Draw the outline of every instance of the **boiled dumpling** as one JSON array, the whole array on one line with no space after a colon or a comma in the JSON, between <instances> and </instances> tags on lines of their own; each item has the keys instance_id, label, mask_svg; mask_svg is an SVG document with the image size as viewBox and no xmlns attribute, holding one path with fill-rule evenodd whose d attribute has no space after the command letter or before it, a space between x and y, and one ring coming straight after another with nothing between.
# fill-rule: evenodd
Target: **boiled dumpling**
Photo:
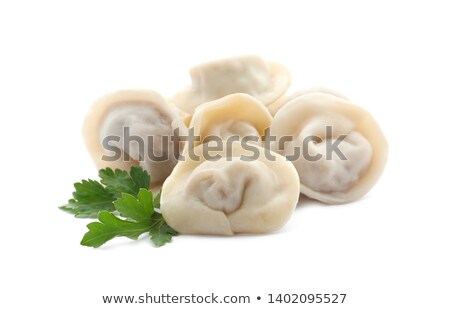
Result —
<instances>
[{"instance_id":1,"label":"boiled dumpling","mask_svg":"<svg viewBox=\"0 0 450 309\"><path fill-rule=\"evenodd\" d=\"M272 117L265 106L257 100L249 95L245 94L232 94L211 102L206 103L198 107L191 120L189 129L193 131L194 136L200 137L200 140L193 143L195 146L208 140L208 138L215 138L218 142L222 141L225 144L233 136L237 137L239 141L250 143L253 142L261 144L266 129L268 129L272 121Z\"/></svg>"},{"instance_id":2,"label":"boiled dumpling","mask_svg":"<svg viewBox=\"0 0 450 309\"><path fill-rule=\"evenodd\" d=\"M252 150L246 150L239 144L233 144L231 148L232 152L227 154L228 150L208 152L207 156L203 143L193 149L195 156L186 156L184 160L180 161L163 185L161 199L161 213L168 224L180 233L189 234L201 234L232 235L236 233L269 233L282 227L290 217L297 203L300 190L299 180L294 166L283 157L271 151L273 157L265 156L265 149L261 147L252 145ZM206 157L216 158L207 160Z\"/></svg>"},{"instance_id":3,"label":"boiled dumpling","mask_svg":"<svg viewBox=\"0 0 450 309\"><path fill-rule=\"evenodd\" d=\"M313 87L301 91L294 94L293 96L289 97L283 97L279 99L273 103L267 106L272 116L276 116L275 115L280 108L285 104L290 101L292 97L298 97L302 95L314 93L321 93L330 94L344 99L348 99L345 96L338 92L334 90L326 88L327 87Z\"/></svg>"},{"instance_id":4,"label":"boiled dumpling","mask_svg":"<svg viewBox=\"0 0 450 309\"><path fill-rule=\"evenodd\" d=\"M271 62L267 62L257 56L243 56L239 57L234 57L201 64L191 68L190 73L192 85L181 91L172 98L172 102L185 112L193 114L196 107L206 102L215 100L230 94L239 93L245 93L251 95L260 101L265 105L269 105L281 97L287 90L291 81L290 75L287 69L282 65Z\"/></svg>"},{"instance_id":5,"label":"boiled dumpling","mask_svg":"<svg viewBox=\"0 0 450 309\"><path fill-rule=\"evenodd\" d=\"M176 164L179 152L176 131L183 123L176 111L169 105L165 101L161 95L151 90L123 90L106 95L96 102L87 116L84 125L84 134L87 147L98 169L106 167L117 168L128 170L132 165L140 165L149 172L152 178L152 184L158 184L168 177ZM125 135L130 136L126 142Z\"/></svg>"},{"instance_id":6,"label":"boiled dumpling","mask_svg":"<svg viewBox=\"0 0 450 309\"><path fill-rule=\"evenodd\" d=\"M326 203L335 204L351 202L358 199L367 193L376 183L383 171L388 156L388 145L383 133L374 118L364 109L351 103L346 99L330 94L316 92L292 96L286 104L282 106L276 114L271 127L271 134L276 137L277 142L271 144L272 149L285 156L295 164L302 186L302 193L309 197ZM293 141L279 142L282 138L286 139L289 135Z\"/></svg>"}]
</instances>

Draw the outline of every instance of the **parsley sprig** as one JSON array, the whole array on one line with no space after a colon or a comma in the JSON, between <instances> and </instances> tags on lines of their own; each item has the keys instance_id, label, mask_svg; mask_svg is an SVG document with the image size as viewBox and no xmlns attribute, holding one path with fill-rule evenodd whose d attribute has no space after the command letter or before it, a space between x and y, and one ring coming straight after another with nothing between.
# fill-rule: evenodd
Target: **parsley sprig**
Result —
<instances>
[{"instance_id":1,"label":"parsley sprig","mask_svg":"<svg viewBox=\"0 0 450 309\"><path fill-rule=\"evenodd\" d=\"M107 168L99 171L100 182L89 179L74 184L73 198L59 208L73 214L79 218L98 218L98 222L92 222L87 225L88 231L84 236L81 242L82 245L97 248L113 238L121 236L136 240L142 234L148 232L153 243L158 247L170 242L173 236L178 234L165 221L160 212L160 192L154 197L152 192L148 190L150 183L150 175L140 167L132 167L129 173L119 169L114 170Z\"/></svg>"}]
</instances>

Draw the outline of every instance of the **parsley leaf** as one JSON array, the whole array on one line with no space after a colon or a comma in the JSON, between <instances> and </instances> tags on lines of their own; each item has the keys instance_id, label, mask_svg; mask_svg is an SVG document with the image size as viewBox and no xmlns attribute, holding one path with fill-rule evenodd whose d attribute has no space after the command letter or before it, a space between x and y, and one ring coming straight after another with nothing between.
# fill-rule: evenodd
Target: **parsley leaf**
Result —
<instances>
[{"instance_id":1,"label":"parsley leaf","mask_svg":"<svg viewBox=\"0 0 450 309\"><path fill-rule=\"evenodd\" d=\"M147 171L145 170L141 167L132 166L130 170L130 174L131 178L135 184L138 191L142 188L148 189L150 186L150 180L151 178Z\"/></svg>"},{"instance_id":2,"label":"parsley leaf","mask_svg":"<svg viewBox=\"0 0 450 309\"><path fill-rule=\"evenodd\" d=\"M116 210L113 203L116 199L121 197L123 192L137 197L141 188L149 189L150 183L150 176L141 166L132 166L129 174L123 170L118 169L114 170L110 168L101 169L99 172L100 182L88 179L74 184L75 190L73 193L73 198L68 201L68 203L59 208L73 214L78 218L97 218L99 212L103 210L111 212Z\"/></svg>"},{"instance_id":3,"label":"parsley leaf","mask_svg":"<svg viewBox=\"0 0 450 309\"><path fill-rule=\"evenodd\" d=\"M98 216L99 222L94 222L87 225L89 231L84 236L80 244L96 248L115 237L124 236L132 239L136 239L143 233L148 231L155 246L159 247L171 241L172 236L178 235L176 231L169 227L162 216L159 212L155 212L153 206L155 202L151 191L141 188L137 198L127 193L123 193L121 198L117 199L114 203L115 208L123 219L110 212L104 211L100 212Z\"/></svg>"},{"instance_id":4,"label":"parsley leaf","mask_svg":"<svg viewBox=\"0 0 450 309\"><path fill-rule=\"evenodd\" d=\"M151 217L154 211L153 206L153 197L152 192L145 189L141 189L138 195L138 199L127 193L123 193L122 198L118 199L114 202L115 207L124 218L130 219L135 222L144 221L150 222Z\"/></svg>"},{"instance_id":5,"label":"parsley leaf","mask_svg":"<svg viewBox=\"0 0 450 309\"><path fill-rule=\"evenodd\" d=\"M114 211L115 209L113 202L115 198L114 194L105 189L102 184L97 181L88 179L74 184L75 190L73 193L73 199L70 199L67 204L60 207L63 210L73 214L79 218L96 218L99 211L105 210L108 211Z\"/></svg>"},{"instance_id":6,"label":"parsley leaf","mask_svg":"<svg viewBox=\"0 0 450 309\"><path fill-rule=\"evenodd\" d=\"M101 211L98 215L99 222L92 222L87 225L89 231L86 233L81 241L81 245L97 248L117 236L124 236L133 239L137 239L143 233L147 232L149 228L148 221L138 222L132 222L123 220L118 218L112 213L105 211Z\"/></svg>"},{"instance_id":7,"label":"parsley leaf","mask_svg":"<svg viewBox=\"0 0 450 309\"><path fill-rule=\"evenodd\" d=\"M148 190L150 183L150 175L140 167L132 167L129 173L123 170L106 168L99 171L100 182L88 179L74 184L75 188L72 199L65 205L60 208L73 214L78 217L98 218L98 222L92 222L87 225L88 231L81 241L81 245L97 248L113 238L121 236L136 240L142 234L148 232L155 246L159 247L171 241L178 233L166 223L159 210L161 191L154 197L152 192Z\"/></svg>"},{"instance_id":8,"label":"parsley leaf","mask_svg":"<svg viewBox=\"0 0 450 309\"><path fill-rule=\"evenodd\" d=\"M157 195L156 195L154 199L153 204L154 209L159 209L160 207L160 201L161 193L162 191L160 190Z\"/></svg>"},{"instance_id":9,"label":"parsley leaf","mask_svg":"<svg viewBox=\"0 0 450 309\"><path fill-rule=\"evenodd\" d=\"M127 193L132 195L136 195L139 189L138 185L136 184L130 176L127 171L122 170L118 169L113 170L110 168L106 168L99 171L99 176L101 179L101 183L106 186L107 190L113 193L117 196L119 196L123 193Z\"/></svg>"},{"instance_id":10,"label":"parsley leaf","mask_svg":"<svg viewBox=\"0 0 450 309\"><path fill-rule=\"evenodd\" d=\"M156 247L162 246L172 240L172 236L178 235L178 233L167 224L161 214L157 212L155 212L152 217L152 220L150 230L151 241L152 240Z\"/></svg>"}]
</instances>

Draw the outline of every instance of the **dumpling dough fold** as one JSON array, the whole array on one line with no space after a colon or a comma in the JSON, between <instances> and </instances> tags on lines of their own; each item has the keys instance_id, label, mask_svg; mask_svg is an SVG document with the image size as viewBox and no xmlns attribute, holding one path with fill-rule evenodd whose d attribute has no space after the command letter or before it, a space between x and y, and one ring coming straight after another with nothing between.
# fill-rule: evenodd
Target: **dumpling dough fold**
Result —
<instances>
[{"instance_id":1,"label":"dumpling dough fold","mask_svg":"<svg viewBox=\"0 0 450 309\"><path fill-rule=\"evenodd\" d=\"M151 90L122 90L103 96L94 104L85 119L83 130L86 145L98 169L108 167L128 170L133 165L140 165L149 172L152 178L152 186L160 183L169 175L176 164L179 156L179 149L180 145L177 141L177 130L183 123L174 108L167 104L160 94ZM120 157L114 160L105 158L114 156L114 152L104 147L105 139L116 138L108 142L109 146L119 149L121 153ZM124 137L128 134L133 137L127 142ZM141 146L136 138L142 139Z\"/></svg>"},{"instance_id":2,"label":"dumpling dough fold","mask_svg":"<svg viewBox=\"0 0 450 309\"><path fill-rule=\"evenodd\" d=\"M206 160L204 144L193 149L198 158L187 156L184 161L180 161L163 185L161 199L161 209L163 217L170 226L179 232L185 234L201 234L232 235L236 233L267 233L272 232L282 227L290 217L297 203L300 192L300 184L294 166L283 157L271 151L274 159L264 155L267 150L258 146L252 146L257 151L243 149L239 144L233 144L231 154L226 151L219 151L209 152L208 156L219 156L213 160Z\"/></svg>"},{"instance_id":3,"label":"dumpling dough fold","mask_svg":"<svg viewBox=\"0 0 450 309\"><path fill-rule=\"evenodd\" d=\"M284 96L271 104L267 106L272 116L276 116L275 115L280 108L288 102L294 97L298 97L307 94L316 93L320 93L333 95L347 100L348 98L342 94L334 90L325 87L321 87L319 86L317 87L313 87L300 91L289 97Z\"/></svg>"},{"instance_id":4,"label":"dumpling dough fold","mask_svg":"<svg viewBox=\"0 0 450 309\"><path fill-rule=\"evenodd\" d=\"M289 98L285 104L278 110L272 122L271 133L276 138L276 142L271 143L271 149L285 156L292 161L297 170L302 186L302 193L311 198L330 204L336 204L352 202L364 196L375 184L383 172L388 157L388 145L385 137L377 122L367 111L343 98L330 93L316 92L307 93L299 92ZM282 138L291 137L292 141L280 142Z\"/></svg>"},{"instance_id":5,"label":"dumpling dough fold","mask_svg":"<svg viewBox=\"0 0 450 309\"><path fill-rule=\"evenodd\" d=\"M250 95L261 101L264 105L268 105L274 102L282 96L287 90L291 82L291 78L287 68L280 64L266 61L257 56L247 56L233 57L197 65L190 69L190 73L192 85L176 94L171 100L174 104L187 113L193 114L196 107L204 103L215 100L230 94L239 93L245 93Z\"/></svg>"},{"instance_id":6,"label":"dumpling dough fold","mask_svg":"<svg viewBox=\"0 0 450 309\"><path fill-rule=\"evenodd\" d=\"M272 117L265 106L257 100L249 95L245 94L232 94L217 100L206 103L198 107L190 123L189 129L192 130L194 135L201 139L193 143L195 147L213 136L216 140L220 140L225 144L230 137L237 137L240 142L243 142L245 137L252 137L252 142L261 144L264 136L272 121Z\"/></svg>"}]
</instances>

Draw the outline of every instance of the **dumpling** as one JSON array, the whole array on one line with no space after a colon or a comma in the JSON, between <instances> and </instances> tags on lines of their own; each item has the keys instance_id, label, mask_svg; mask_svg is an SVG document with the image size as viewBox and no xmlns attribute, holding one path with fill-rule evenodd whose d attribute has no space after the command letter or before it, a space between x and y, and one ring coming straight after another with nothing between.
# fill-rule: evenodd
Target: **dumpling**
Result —
<instances>
[{"instance_id":1,"label":"dumpling","mask_svg":"<svg viewBox=\"0 0 450 309\"><path fill-rule=\"evenodd\" d=\"M280 108L285 104L290 101L292 97L298 97L302 95L313 93L321 93L330 94L344 99L348 98L336 91L323 87L311 87L313 88L306 89L296 93L292 96L287 98L283 97L279 99L273 103L267 106L272 116L276 116L275 115Z\"/></svg>"},{"instance_id":2,"label":"dumpling","mask_svg":"<svg viewBox=\"0 0 450 309\"><path fill-rule=\"evenodd\" d=\"M289 72L283 65L271 62L267 62L257 56L242 56L238 57L233 57L206 63L195 66L190 70L192 85L181 91L172 98L172 102L185 112L193 114L196 107L206 102L215 100L230 94L239 93L245 93L254 97L266 105L273 103L285 93L290 85L291 79Z\"/></svg>"},{"instance_id":3,"label":"dumpling","mask_svg":"<svg viewBox=\"0 0 450 309\"><path fill-rule=\"evenodd\" d=\"M271 128L271 135L275 137L276 142L271 144L271 149L285 156L295 164L302 186L302 193L311 198L330 204L338 204L354 201L365 195L375 184L381 175L387 160L388 152L388 145L384 135L375 119L364 109L351 103L347 100L334 95L323 93L309 93L291 97L289 101L279 109L273 120ZM287 137L291 137L291 141L287 141Z\"/></svg>"},{"instance_id":4,"label":"dumpling","mask_svg":"<svg viewBox=\"0 0 450 309\"><path fill-rule=\"evenodd\" d=\"M189 128L195 137L200 137L200 140L193 143L194 146L205 142L208 137L225 142L232 136L236 136L239 141L244 141L244 138L248 138L248 143L252 142L261 144L266 129L268 129L272 121L272 117L265 106L257 100L249 95L245 94L232 94L211 102L206 103L198 107L192 118Z\"/></svg>"},{"instance_id":5,"label":"dumpling","mask_svg":"<svg viewBox=\"0 0 450 309\"><path fill-rule=\"evenodd\" d=\"M171 227L183 234L199 234L232 235L236 233L267 233L272 232L280 228L287 222L296 206L300 192L300 185L295 167L283 157L270 151L272 157L265 155L266 149L252 144L252 150L246 150L236 143L231 147L232 153L227 154L227 150L206 152L203 144L193 149L195 155L186 156L185 161L180 161L163 185L161 199L161 211L164 218Z\"/></svg>"},{"instance_id":6,"label":"dumpling","mask_svg":"<svg viewBox=\"0 0 450 309\"><path fill-rule=\"evenodd\" d=\"M180 152L177 133L177 129L183 124L175 110L165 102L164 98L156 92L149 90L122 90L104 96L95 103L86 117L83 129L86 145L98 169L106 167L128 169L133 165L141 165L152 176L152 184L158 184L168 177L176 164Z\"/></svg>"}]
</instances>

